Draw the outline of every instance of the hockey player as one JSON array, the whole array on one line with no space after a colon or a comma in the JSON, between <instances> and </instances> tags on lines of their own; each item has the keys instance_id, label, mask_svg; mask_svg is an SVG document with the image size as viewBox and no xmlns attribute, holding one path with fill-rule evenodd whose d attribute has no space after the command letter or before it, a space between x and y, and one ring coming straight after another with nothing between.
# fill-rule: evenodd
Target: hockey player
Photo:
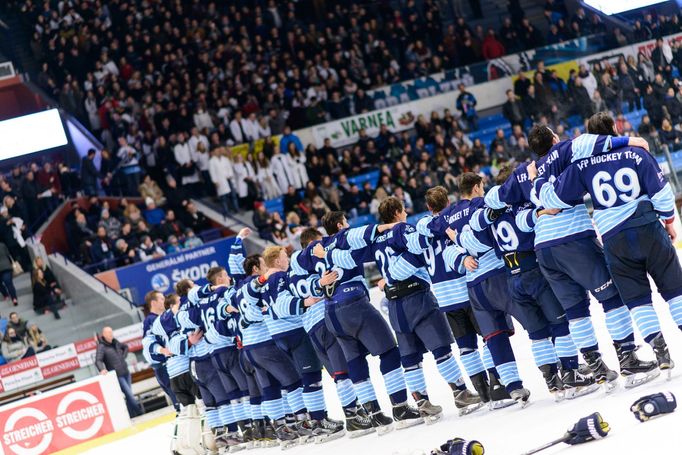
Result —
<instances>
[{"instance_id":1,"label":"hockey player","mask_svg":"<svg viewBox=\"0 0 682 455\"><path fill-rule=\"evenodd\" d=\"M553 184L537 174L534 164L529 166L528 173L543 206L569 210L573 201L581 198L585 192L589 193L594 203L594 220L602 239L607 264L615 285L634 318L644 340L652 346L660 369L669 370L674 366L660 328L660 323L652 304L651 291L647 274L651 275L661 294L667 302L676 324L682 327L682 272L676 252L670 240L676 237L674 227L675 197L656 160L644 149L628 146L612 149L610 153L577 161L567 168ZM633 386L656 375L626 354L620 353L622 374L626 374ZM615 123L607 113L597 113L588 121L588 130L594 134L615 133ZM646 378L634 379L631 374L646 373Z\"/></svg>"},{"instance_id":2,"label":"hockey player","mask_svg":"<svg viewBox=\"0 0 682 455\"><path fill-rule=\"evenodd\" d=\"M313 435L313 429L310 425L302 396L302 385L301 378L293 363L287 355L276 346L268 330L266 319L273 317L264 295L267 290L265 277L261 273L265 273L266 267L264 263L252 270L260 273L251 275L244 279L237 295L240 315L240 329L244 353L250 364L254 367L257 379L262 391L262 405L265 413L272 421L277 437L284 448L294 445L300 436L307 438ZM286 391L286 400L293 414L293 420L288 426L282 395L282 388ZM258 261L263 261L259 256Z\"/></svg>"},{"instance_id":3,"label":"hockey player","mask_svg":"<svg viewBox=\"0 0 682 455\"><path fill-rule=\"evenodd\" d=\"M346 430L351 438L361 436L374 431L370 420L362 407L358 405L356 393L348 374L348 366L342 350L337 340L328 330L325 323L325 311L324 300L308 306L300 305L291 308L292 312L300 312L304 328L310 339L319 359L336 383L338 397L342 406L346 420ZM316 266L318 273L308 273L301 264L307 262L302 255L311 253L312 249L305 249L311 242L319 243L324 236L315 228L308 228L301 233L300 240L301 245L304 250L294 252L290 259L290 266L288 277L291 294L300 299L305 299L309 297L324 297L323 286L335 282L338 277L338 273L334 271L325 271L323 262L318 262ZM279 306L277 312L286 312L286 308ZM327 283L324 279L331 280Z\"/></svg>"},{"instance_id":4,"label":"hockey player","mask_svg":"<svg viewBox=\"0 0 682 455\"><path fill-rule=\"evenodd\" d=\"M231 299L235 293L234 288L228 288L230 281L224 268L214 267L208 270L207 277L212 293L200 306L187 308L186 313L191 321L203 330L205 339L211 346L211 363L223 387L223 395L229 402L218 402L220 420L224 428L220 438L227 446L231 452L242 449L253 442L253 432L248 410L248 385L244 374L239 365L239 356L235 341L237 319L231 316L238 312ZM244 439L238 434L238 426L243 431Z\"/></svg>"},{"instance_id":5,"label":"hockey player","mask_svg":"<svg viewBox=\"0 0 682 455\"><path fill-rule=\"evenodd\" d=\"M485 208L478 209L472 216L468 227L477 232L487 229L492 224L492 233L498 247L503 254L504 263L507 269L507 280L513 304L512 314L527 331L532 343L532 350L536 365L541 370L549 391L555 395L557 399L578 397L594 391L597 387L592 377L581 373L578 369L578 352L570 334L564 311L546 280L539 269L534 251L534 236L531 228L538 216L551 216L557 211L535 210L530 202L522 205L496 211ZM496 179L497 183L503 183L513 171L513 167L509 166L501 169ZM561 362L563 373L558 372L557 361ZM460 236L466 238L466 230Z\"/></svg>"},{"instance_id":6,"label":"hockey player","mask_svg":"<svg viewBox=\"0 0 682 455\"><path fill-rule=\"evenodd\" d=\"M322 385L321 364L310 340L304 329L300 311L318 302L322 298L310 297L301 299L292 295L290 291L291 284L288 277L289 258L284 247L272 246L265 249L263 257L267 270L265 274L266 279L264 296L272 316L266 319L266 324L275 344L288 355L301 376L303 387L302 398L310 417L309 424L317 443L343 437L345 424L328 418ZM320 279L320 285L325 286L330 284L335 280L331 274L327 274Z\"/></svg>"},{"instance_id":7,"label":"hockey player","mask_svg":"<svg viewBox=\"0 0 682 455\"><path fill-rule=\"evenodd\" d=\"M483 404L491 402L491 393L498 406L503 402L501 395L508 396L497 380L495 371L490 372L492 380L490 384L478 347L478 337L481 333L472 311L467 290L466 274L453 269L444 263L443 252L450 239L446 237L433 236L429 240L429 245L423 254L425 263L432 282L431 287L440 309L445 315L458 347L462 363ZM441 185L428 190L425 197L427 206L431 212L431 216L423 217L418 223L425 226L435 217L444 212L456 210L456 205L449 205L447 190ZM467 395L459 399L454 397L461 414L466 414L476 410L478 406L469 404ZM484 347L488 359L490 353Z\"/></svg>"},{"instance_id":8,"label":"hockey player","mask_svg":"<svg viewBox=\"0 0 682 455\"><path fill-rule=\"evenodd\" d=\"M604 260L602 249L596 240L593 226L584 203L582 199L574 201L574 207L560 212L553 216L541 216L535 226L535 250L540 268L566 312L572 337L595 376L596 382L606 385L607 392L615 387L618 374L608 368L602 359L590 315L588 291L599 301L605 312L607 329L616 345L620 360L638 364L640 368L656 368L655 363L637 360L634 351L634 336L630 314L613 284ZM548 126L536 125L530 130L529 141L532 150L542 158L537 162L538 172L548 179L557 178L573 161L610 150L623 145L648 146L641 138L627 138L607 136L583 135L571 141L560 141ZM494 209L504 208L508 204L519 204L530 201L540 208L541 204L532 190L525 164L518 166L504 184L491 189L485 196L486 205Z\"/></svg>"},{"instance_id":9,"label":"hockey player","mask_svg":"<svg viewBox=\"0 0 682 455\"><path fill-rule=\"evenodd\" d=\"M221 381L220 374L216 374L212 362L212 357L214 350L224 348L232 342L228 337L221 337L216 331L212 324L205 325L201 306L218 299L221 295L213 293L211 285L197 286L189 279L183 279L176 284L176 292L184 301L176 317L183 333L198 331L211 330L214 343L209 343L205 336L196 344L187 349L190 359L190 370L194 380L199 388L202 399L206 407L205 412L206 423L210 427L217 450L229 446L227 431L228 424L232 424L231 400ZM171 339L171 346L177 346L172 351L180 349L177 344L183 344L179 335ZM241 445L241 440L230 445ZM204 440L210 439L206 434Z\"/></svg>"},{"instance_id":10,"label":"hockey player","mask_svg":"<svg viewBox=\"0 0 682 455\"><path fill-rule=\"evenodd\" d=\"M388 300L389 318L391 325L397 336L399 349L407 383L417 404L421 416L429 423L439 419L443 408L431 404L428 396L422 367L423 353L428 350L433 354L439 371L453 391L453 395L466 407L475 405L481 402L479 397L467 391L458 364L452 354L451 346L453 337L444 315L440 312L434 296L430 291L430 278L425 266L422 253L429 245L427 238L418 234L413 227L405 223L407 215L398 198L390 197L379 205L379 216L384 224L396 224L393 228L375 237L370 246L371 256L378 266L384 281L383 289ZM333 261L336 265L353 267L355 261L350 254L345 256L348 260L342 260L343 250L336 249L331 254L339 253Z\"/></svg>"},{"instance_id":11,"label":"hockey player","mask_svg":"<svg viewBox=\"0 0 682 455\"><path fill-rule=\"evenodd\" d=\"M175 316L179 310L180 300L176 294L169 294L164 301L165 311L153 322L150 333L160 342L156 343L150 343L149 352L154 355L162 354L162 347L168 349L170 355L167 359L166 364L172 390L181 406L181 410L176 420L171 446L171 450L182 455L200 455L204 453L202 442L202 423L196 403L196 398L200 395L198 389L190 373L189 360L187 353L187 348L197 344L203 336L201 330L186 334L179 334L180 328ZM174 352L171 346L171 338L184 341L184 343L177 343L181 350ZM155 292L152 299L160 301L163 297L162 293Z\"/></svg>"},{"instance_id":12,"label":"hockey player","mask_svg":"<svg viewBox=\"0 0 682 455\"><path fill-rule=\"evenodd\" d=\"M509 310L512 299L507 290L504 265L499 257L494 245L494 241L489 231L482 231L475 250L466 251L455 245L446 246L443 256L446 264L461 272L466 271L468 292L473 312L488 347L496 372L510 397L524 406L528 403L530 391L525 388L519 376L515 358L509 339L510 334L514 332ZM452 238L454 232L461 231L469 222L471 217L476 210L483 207L483 181L479 175L472 173L463 173L459 183L461 199L454 209L435 218L427 224L421 223L418 228L426 235L441 235L446 234Z\"/></svg>"},{"instance_id":13,"label":"hockey player","mask_svg":"<svg viewBox=\"0 0 682 455\"><path fill-rule=\"evenodd\" d=\"M166 366L167 358L172 355L169 350L165 347L165 341L159 336L152 334L152 326L154 322L165 310L163 293L155 291L150 291L145 296L145 307L148 313L143 322L143 355L146 361L151 365L158 383L166 394L170 398L177 413L180 411L180 406L174 393L171 388L169 375Z\"/></svg>"},{"instance_id":14,"label":"hockey player","mask_svg":"<svg viewBox=\"0 0 682 455\"><path fill-rule=\"evenodd\" d=\"M400 361L400 356L393 334L382 316L372 305L369 299L369 292L364 276L364 262L368 261L363 258L352 270L331 269L338 271L339 278L333 285L325 287L325 323L328 329L337 339L344 353L348 366L349 375L354 385L359 400L365 408L379 434L384 434L392 429L393 420L382 413L369 377L369 369L366 357L368 353L380 357L380 368L393 408L393 416L399 428L403 428L424 422L417 411L408 404L406 386ZM334 211L326 214L323 218L323 227L329 235L321 240L322 247L331 249L336 246L342 249L348 249L353 245L355 250L369 245L377 232L381 233L393 226L368 226L351 230L347 235L343 233L349 226L343 212ZM312 243L300 254L298 262L311 273L317 273L317 264L321 261L310 252L316 246Z\"/></svg>"}]
</instances>

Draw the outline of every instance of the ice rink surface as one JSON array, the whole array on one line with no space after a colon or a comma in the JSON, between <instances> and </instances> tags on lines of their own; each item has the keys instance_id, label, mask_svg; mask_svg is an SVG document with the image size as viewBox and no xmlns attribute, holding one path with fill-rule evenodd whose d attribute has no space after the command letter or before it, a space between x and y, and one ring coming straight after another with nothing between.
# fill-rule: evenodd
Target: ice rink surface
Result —
<instances>
[{"instance_id":1,"label":"ice rink surface","mask_svg":"<svg viewBox=\"0 0 682 455\"><path fill-rule=\"evenodd\" d=\"M524 330L519 330L511 339L524 385L531 390L531 404L523 410L517 405L497 411L483 409L464 417L458 417L449 387L437 372L434 361L430 354L425 357L424 367L431 401L444 407L444 417L434 425L422 425L389 433L381 438L374 434L355 439L343 438L324 444L295 447L284 452L288 455L390 455L394 454L407 455L427 453L448 439L459 437L478 440L484 445L486 455L518 455L559 437L580 418L598 411L611 426L611 433L604 439L577 446L559 445L546 450L541 454L602 455L658 454L682 454L682 409L641 424L629 410L630 405L641 396L663 391L672 391L678 399L682 399L682 333L674 324L665 303L659 295L654 294L654 305L663 325L663 331L677 366L670 381L666 381L663 375L649 383L630 390L621 387L607 397L601 389L593 394L573 400L556 403L545 387L543 379L532 358L529 340ZM168 454L172 424L164 424L121 440L87 451L87 455ZM617 358L604 324L604 316L600 306L593 300L591 308L602 352L608 365L617 370ZM390 416L390 403L384 390L377 359L370 358L371 376L384 411ZM342 419L342 411L331 379L325 374L325 394L331 418ZM654 359L653 350L637 335L640 358ZM251 455L282 453L279 447L238 452ZM371 292L373 303L378 305L382 293L375 287Z\"/></svg>"}]
</instances>

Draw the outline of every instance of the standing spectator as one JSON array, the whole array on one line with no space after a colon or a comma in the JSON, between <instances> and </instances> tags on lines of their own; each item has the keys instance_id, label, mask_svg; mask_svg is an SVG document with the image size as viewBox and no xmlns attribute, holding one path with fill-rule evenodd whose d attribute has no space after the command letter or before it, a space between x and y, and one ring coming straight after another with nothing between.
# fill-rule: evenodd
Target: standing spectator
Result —
<instances>
[{"instance_id":1,"label":"standing spectator","mask_svg":"<svg viewBox=\"0 0 682 455\"><path fill-rule=\"evenodd\" d=\"M3 339L1 349L2 355L8 363L35 355L34 349L27 344L24 337L18 336L15 329L8 326L7 330Z\"/></svg>"},{"instance_id":2,"label":"standing spectator","mask_svg":"<svg viewBox=\"0 0 682 455\"><path fill-rule=\"evenodd\" d=\"M233 170L231 162L224 153L222 148L218 147L211 150L211 157L209 161L209 172L210 178L215 187L216 193L221 205L223 211L223 215L227 216L229 212L229 204L232 200L231 195L232 190L230 185L230 181L234 176ZM233 211L238 211L238 207L232 207Z\"/></svg>"},{"instance_id":3,"label":"standing spectator","mask_svg":"<svg viewBox=\"0 0 682 455\"><path fill-rule=\"evenodd\" d=\"M482 48L482 52L483 56L486 60L489 60L501 57L505 54L505 48L503 44L497 39L495 32L492 28L489 28L486 36L483 42Z\"/></svg>"},{"instance_id":4,"label":"standing spectator","mask_svg":"<svg viewBox=\"0 0 682 455\"><path fill-rule=\"evenodd\" d=\"M654 66L655 72L665 75L666 79L670 79L672 72L672 68L671 63L673 59L673 54L670 45L661 38L657 38L655 47L651 54L651 60Z\"/></svg>"},{"instance_id":5,"label":"standing spectator","mask_svg":"<svg viewBox=\"0 0 682 455\"><path fill-rule=\"evenodd\" d=\"M131 417L136 417L142 413L140 406L135 397L132 391L132 379L126 361L126 356L128 353L128 346L120 342L114 338L112 327L104 327L97 346L95 362L96 366L102 375L106 374L110 371L115 371L121 389L125 396L127 408Z\"/></svg>"},{"instance_id":6,"label":"standing spectator","mask_svg":"<svg viewBox=\"0 0 682 455\"><path fill-rule=\"evenodd\" d=\"M305 151L303 145L299 137L293 133L290 127L286 126L284 129L282 137L280 139L279 150L284 154L288 153L289 149L289 143L292 142L295 144L297 151L301 152Z\"/></svg>"},{"instance_id":7,"label":"standing spectator","mask_svg":"<svg viewBox=\"0 0 682 455\"><path fill-rule=\"evenodd\" d=\"M34 269L32 273L33 308L36 314L45 314L49 311L52 311L56 319L61 319L57 297L55 293L44 278L44 272L40 269Z\"/></svg>"},{"instance_id":8,"label":"standing spectator","mask_svg":"<svg viewBox=\"0 0 682 455\"><path fill-rule=\"evenodd\" d=\"M265 205L261 202L257 202L255 205L255 209L253 215L253 223L262 239L274 242L273 232L274 228L274 221L272 215L267 212Z\"/></svg>"},{"instance_id":9,"label":"standing spectator","mask_svg":"<svg viewBox=\"0 0 682 455\"><path fill-rule=\"evenodd\" d=\"M119 170L122 180L122 185L125 195L137 195L138 188L140 184L140 177L141 169L139 163L139 152L133 147L129 145L125 137L118 137L119 148L117 155L119 162Z\"/></svg>"},{"instance_id":10,"label":"standing spectator","mask_svg":"<svg viewBox=\"0 0 682 455\"><path fill-rule=\"evenodd\" d=\"M94 159L96 155L96 150L92 148L88 150L86 157L85 155L81 162L81 179L83 191L86 196L93 196L97 195L97 182L100 174L94 163Z\"/></svg>"},{"instance_id":11,"label":"standing spectator","mask_svg":"<svg viewBox=\"0 0 682 455\"><path fill-rule=\"evenodd\" d=\"M279 150L275 150L271 162L273 175L281 194L285 194L290 185L297 189L298 176L294 167L295 165L293 158L289 153L281 153ZM295 148L294 143L290 142L289 148Z\"/></svg>"},{"instance_id":12,"label":"standing spectator","mask_svg":"<svg viewBox=\"0 0 682 455\"><path fill-rule=\"evenodd\" d=\"M4 205L0 207L0 241L4 242L8 249L13 259L19 262L24 271L29 271L31 267L30 259L22 233L22 229L25 225L22 219L15 217L10 217L8 206Z\"/></svg>"},{"instance_id":13,"label":"standing spectator","mask_svg":"<svg viewBox=\"0 0 682 455\"><path fill-rule=\"evenodd\" d=\"M475 132L478 128L477 123L478 116L475 108L477 103L477 101L473 94L465 90L465 85L460 83L458 88L459 88L460 93L456 101L456 107L461 113L463 118L467 123L470 130Z\"/></svg>"},{"instance_id":14,"label":"standing spectator","mask_svg":"<svg viewBox=\"0 0 682 455\"><path fill-rule=\"evenodd\" d=\"M510 88L506 93L507 97L507 101L503 104L503 114L506 119L513 125L523 125L525 117L522 104L521 102Z\"/></svg>"},{"instance_id":15,"label":"standing spectator","mask_svg":"<svg viewBox=\"0 0 682 455\"><path fill-rule=\"evenodd\" d=\"M0 278L2 289L2 293L5 297L9 297L11 299L13 306L17 306L18 302L16 290L13 281L13 271L12 260L8 248L4 243L0 242Z\"/></svg>"},{"instance_id":16,"label":"standing spectator","mask_svg":"<svg viewBox=\"0 0 682 455\"><path fill-rule=\"evenodd\" d=\"M672 124L679 124L682 120L682 104L676 96L675 91L672 87L669 87L665 96L664 103Z\"/></svg>"}]
</instances>

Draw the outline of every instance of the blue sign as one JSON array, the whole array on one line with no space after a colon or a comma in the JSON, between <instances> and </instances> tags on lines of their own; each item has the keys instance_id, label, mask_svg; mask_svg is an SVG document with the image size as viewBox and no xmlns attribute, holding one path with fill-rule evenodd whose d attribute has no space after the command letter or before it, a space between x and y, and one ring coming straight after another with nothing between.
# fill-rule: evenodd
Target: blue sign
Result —
<instances>
[{"instance_id":1,"label":"blue sign","mask_svg":"<svg viewBox=\"0 0 682 455\"><path fill-rule=\"evenodd\" d=\"M115 271L121 289L130 289L132 300L137 305L144 305L144 295L151 290L156 290L165 294L172 292L176 283L187 278L198 284L206 284L205 276L211 267L221 266L227 268L229 254L234 238L223 238L197 247L169 255L165 257L120 268Z\"/></svg>"}]
</instances>

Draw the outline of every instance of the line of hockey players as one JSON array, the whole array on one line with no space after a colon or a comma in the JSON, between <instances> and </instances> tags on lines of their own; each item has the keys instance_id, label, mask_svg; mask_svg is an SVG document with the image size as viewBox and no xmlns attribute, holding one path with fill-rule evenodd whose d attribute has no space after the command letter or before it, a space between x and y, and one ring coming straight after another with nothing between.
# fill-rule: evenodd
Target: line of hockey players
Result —
<instances>
[{"instance_id":1,"label":"line of hockey players","mask_svg":"<svg viewBox=\"0 0 682 455\"><path fill-rule=\"evenodd\" d=\"M465 172L459 182L460 201L452 205L443 186L429 189L425 199L431 214L411 226L400 200L390 197L378 207L382 224L350 228L343 212L330 212L322 219L326 236L312 227L301 234L302 249L289 257L284 247L270 246L261 254L247 256L242 243L249 230L239 232L225 267L211 268L202 287L184 279L176 285L176 294L148 293L144 343L146 357L155 365L165 365L167 376L157 375L181 405L173 450L181 454L222 449L231 452L245 448L280 444L284 448L306 441L325 442L347 434L351 437L438 421L443 408L430 402L422 368L423 354L431 352L462 416L486 406L491 409L529 402L530 391L523 386L509 339L513 333L512 316L528 331L535 362L556 400L573 398L593 392L602 384L608 393L615 389L619 375L602 360L589 309L589 292L602 305L626 388L637 386L674 367L652 303L648 273L668 304L675 323L682 328L682 270L673 246L674 195L644 140L617 136L612 118L600 112L589 120L588 133L563 143L547 126L535 125L528 136L531 149L541 157L538 162L500 170L496 186L485 193L481 176ZM372 261L381 272L389 323L370 302L363 266ZM389 416L382 412L370 377L366 355L378 356L384 384L393 406ZM330 419L322 390L323 368L334 380L346 422ZM635 351L633 321L645 341L653 348L656 361L640 360ZM460 366L452 350L453 342L475 392L467 389ZM206 430L202 432L194 403L201 396ZM583 195L590 194L595 209L591 219ZM593 220L603 244L597 240Z\"/></svg>"}]
</instances>

